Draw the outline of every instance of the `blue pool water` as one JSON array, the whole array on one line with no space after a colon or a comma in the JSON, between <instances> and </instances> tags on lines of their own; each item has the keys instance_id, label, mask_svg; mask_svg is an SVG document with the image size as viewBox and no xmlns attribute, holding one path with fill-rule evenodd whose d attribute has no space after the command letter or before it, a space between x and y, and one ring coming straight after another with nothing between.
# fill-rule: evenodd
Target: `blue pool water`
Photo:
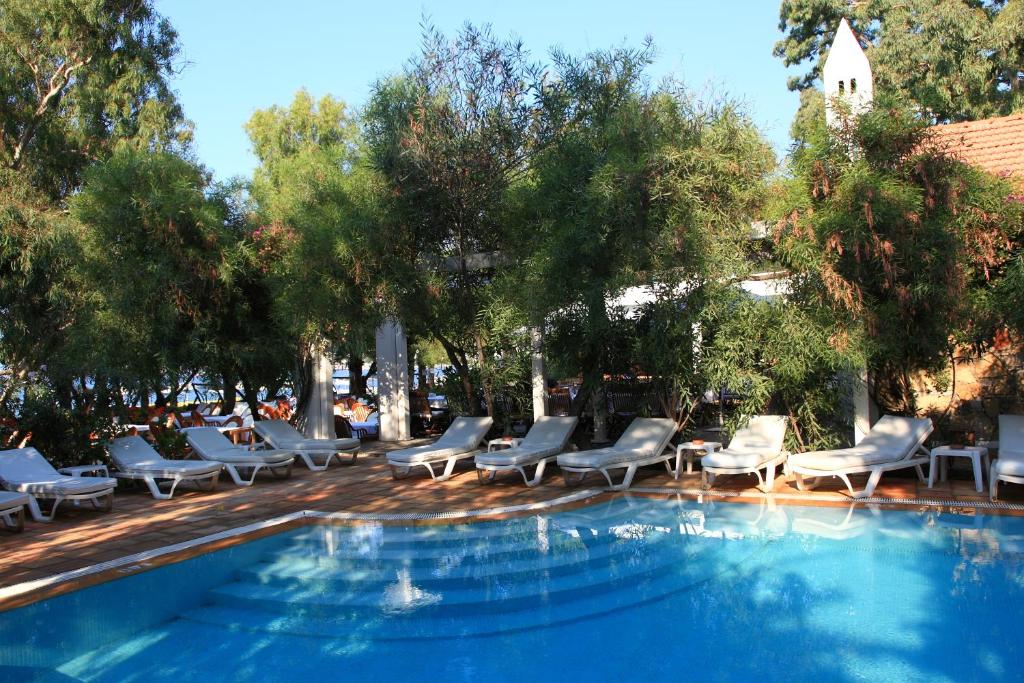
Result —
<instances>
[{"instance_id":1,"label":"blue pool water","mask_svg":"<svg viewBox=\"0 0 1024 683\"><path fill-rule=\"evenodd\" d=\"M336 680L415 681L731 681L998 681L1024 678L1021 645L1024 641L1024 518L837 508L794 507L622 497L584 508L510 520L457 525L305 527L0 614L0 681L332 681Z\"/></svg>"}]
</instances>

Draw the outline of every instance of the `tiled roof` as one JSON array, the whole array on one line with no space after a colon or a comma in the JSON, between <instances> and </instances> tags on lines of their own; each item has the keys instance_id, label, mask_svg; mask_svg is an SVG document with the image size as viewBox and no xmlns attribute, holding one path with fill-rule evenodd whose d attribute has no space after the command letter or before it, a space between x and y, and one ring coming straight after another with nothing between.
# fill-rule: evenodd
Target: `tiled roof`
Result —
<instances>
[{"instance_id":1,"label":"tiled roof","mask_svg":"<svg viewBox=\"0 0 1024 683\"><path fill-rule=\"evenodd\" d=\"M930 129L932 142L965 162L979 167L996 175L1024 177L1024 113L1007 116L953 124L938 125Z\"/></svg>"}]
</instances>

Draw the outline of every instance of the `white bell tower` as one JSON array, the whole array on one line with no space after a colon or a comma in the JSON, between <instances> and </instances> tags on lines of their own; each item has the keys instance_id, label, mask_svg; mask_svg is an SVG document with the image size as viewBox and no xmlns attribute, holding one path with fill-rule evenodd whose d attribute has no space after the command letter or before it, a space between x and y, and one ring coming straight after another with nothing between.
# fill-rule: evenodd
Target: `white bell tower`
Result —
<instances>
[{"instance_id":1,"label":"white bell tower","mask_svg":"<svg viewBox=\"0 0 1024 683\"><path fill-rule=\"evenodd\" d=\"M870 64L847 20L843 18L836 32L835 38L823 67L823 81L826 104L826 121L831 128L840 126L847 111L854 117L870 109L873 98L873 79Z\"/></svg>"}]
</instances>

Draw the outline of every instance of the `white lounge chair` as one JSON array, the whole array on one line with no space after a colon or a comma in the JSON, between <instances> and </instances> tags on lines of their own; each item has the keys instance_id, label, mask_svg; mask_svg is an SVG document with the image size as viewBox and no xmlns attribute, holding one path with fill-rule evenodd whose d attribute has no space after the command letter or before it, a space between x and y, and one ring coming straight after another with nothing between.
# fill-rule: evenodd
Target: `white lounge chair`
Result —
<instances>
[{"instance_id":1,"label":"white lounge chair","mask_svg":"<svg viewBox=\"0 0 1024 683\"><path fill-rule=\"evenodd\" d=\"M519 442L509 449L494 451L488 446L488 452L477 454L475 458L478 478L481 483L493 483L497 471L516 470L522 475L527 486L532 487L540 483L547 463L564 450L578 422L577 417L556 417L542 416L537 419L525 437ZM536 466L533 478L528 477L525 467Z\"/></svg>"},{"instance_id":2,"label":"white lounge chair","mask_svg":"<svg viewBox=\"0 0 1024 683\"><path fill-rule=\"evenodd\" d=\"M17 532L23 531L25 520L24 510L25 506L31 505L31 498L29 494L9 491L0 491L0 518L7 529Z\"/></svg>"},{"instance_id":3,"label":"white lounge chair","mask_svg":"<svg viewBox=\"0 0 1024 683\"><path fill-rule=\"evenodd\" d=\"M998 457L990 466L989 470L990 486L990 498L995 502L998 492L998 484L1000 480L1011 483L1024 484L1024 416L1018 415L1000 415L998 440L999 444Z\"/></svg>"},{"instance_id":4,"label":"white lounge chair","mask_svg":"<svg viewBox=\"0 0 1024 683\"><path fill-rule=\"evenodd\" d=\"M493 423L492 417L457 417L441 437L432 444L387 452L387 459L394 478L399 479L409 474L412 468L423 465L435 481L444 481L450 477L458 460L473 457ZM435 475L434 465L444 462L445 466L441 475Z\"/></svg>"},{"instance_id":5,"label":"white lounge chair","mask_svg":"<svg viewBox=\"0 0 1024 683\"><path fill-rule=\"evenodd\" d=\"M571 453L563 453L557 457L557 464L561 468L566 485L580 484L589 472L599 472L604 476L612 490L621 490L629 487L639 467L664 461L667 471L673 472L671 462L676 455L666 447L677 429L676 423L670 418L635 418L614 446ZM615 469L626 469L622 482L616 486L613 482L609 471ZM572 475L580 475L574 481Z\"/></svg>"},{"instance_id":6,"label":"white lounge chair","mask_svg":"<svg viewBox=\"0 0 1024 683\"><path fill-rule=\"evenodd\" d=\"M351 457L346 461L350 464L355 462L361 443L359 439L349 438L327 439L314 439L306 438L285 420L276 419L255 421L253 429L272 449L285 450L299 455L310 470L317 471L325 470L333 459L337 458L338 462L344 464L343 455ZM323 459L319 464L314 458Z\"/></svg>"},{"instance_id":7,"label":"white lounge chair","mask_svg":"<svg viewBox=\"0 0 1024 683\"><path fill-rule=\"evenodd\" d=\"M930 418L909 418L886 415L880 419L858 445L852 448L803 453L790 455L787 462L790 472L795 475L797 486L800 490L814 487L821 476L836 476L845 483L853 498L871 497L884 472L911 467L915 468L920 479L925 480L921 465L929 462L929 455L923 444L934 429ZM861 491L855 491L848 475L870 473L866 487ZM806 482L803 477L810 477L810 481Z\"/></svg>"},{"instance_id":8,"label":"white lounge chair","mask_svg":"<svg viewBox=\"0 0 1024 683\"><path fill-rule=\"evenodd\" d=\"M215 427L194 427L182 430L189 444L197 455L204 460L222 463L234 482L240 486L248 486L252 485L258 472L266 468L276 477L289 477L294 460L294 455L291 451L269 450L250 451L244 446L234 444ZM243 479L238 470L252 470L249 479Z\"/></svg>"},{"instance_id":9,"label":"white lounge chair","mask_svg":"<svg viewBox=\"0 0 1024 683\"><path fill-rule=\"evenodd\" d=\"M154 498L162 500L171 498L178 484L184 481L194 481L198 487L202 481L209 481L209 490L215 490L223 466L221 462L184 460L169 460L162 457L152 446L139 436L129 436L114 439L107 449L116 467L113 477L132 480L143 480ZM159 483L170 483L170 488L166 493L161 490Z\"/></svg>"},{"instance_id":10,"label":"white lounge chair","mask_svg":"<svg viewBox=\"0 0 1024 683\"><path fill-rule=\"evenodd\" d=\"M113 494L117 481L110 477L70 476L59 473L36 448L29 447L0 451L0 482L6 490L29 494L28 506L34 521L52 522L60 503L67 500L74 501L88 500L92 502L95 508L105 511L111 511L113 503ZM52 505L49 514L44 514L38 504L39 499L51 501Z\"/></svg>"},{"instance_id":11,"label":"white lounge chair","mask_svg":"<svg viewBox=\"0 0 1024 683\"><path fill-rule=\"evenodd\" d=\"M776 467L785 462L788 454L783 448L788 421L787 416L769 415L751 417L746 427L737 430L727 448L704 456L701 461L702 465L702 484L709 487L717 475L752 473L757 476L760 488L766 493L771 491L775 480ZM766 471L765 478L761 477L761 469Z\"/></svg>"}]
</instances>

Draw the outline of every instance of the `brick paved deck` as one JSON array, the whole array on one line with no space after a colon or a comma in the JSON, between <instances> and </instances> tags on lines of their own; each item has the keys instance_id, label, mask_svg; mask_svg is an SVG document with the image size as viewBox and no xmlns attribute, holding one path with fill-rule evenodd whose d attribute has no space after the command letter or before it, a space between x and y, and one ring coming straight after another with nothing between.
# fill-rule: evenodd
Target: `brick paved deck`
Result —
<instances>
[{"instance_id":1,"label":"brick paved deck","mask_svg":"<svg viewBox=\"0 0 1024 683\"><path fill-rule=\"evenodd\" d=\"M465 461L451 481L434 483L425 474L394 482L383 457L384 445L368 444L355 466L333 466L325 472L310 472L298 463L291 479L281 480L261 475L252 488L235 487L225 475L217 492L201 492L181 486L172 501L155 501L143 487L133 490L117 490L113 513L97 512L87 505L77 509L65 503L54 522L46 524L29 521L23 534L0 532L0 587L13 585L219 532L275 517L304 510L378 513L401 512L435 512L489 508L552 500L568 493L555 469L538 488L528 489L516 473L490 486L479 486L471 461ZM889 472L876 491L876 497L941 499L967 506L988 500L974 492L973 482L959 480L930 489L916 480ZM686 475L676 482L660 466L643 469L637 476L633 488L696 489L699 485L699 474ZM825 484L814 492L802 493L780 478L775 489L788 502L822 503L826 501L848 501L838 482ZM758 495L752 488L754 477L722 477L719 488ZM1024 486L1003 485L1001 492L1007 501L1024 502ZM601 487L603 480L596 476L587 479L585 486Z\"/></svg>"}]
</instances>

